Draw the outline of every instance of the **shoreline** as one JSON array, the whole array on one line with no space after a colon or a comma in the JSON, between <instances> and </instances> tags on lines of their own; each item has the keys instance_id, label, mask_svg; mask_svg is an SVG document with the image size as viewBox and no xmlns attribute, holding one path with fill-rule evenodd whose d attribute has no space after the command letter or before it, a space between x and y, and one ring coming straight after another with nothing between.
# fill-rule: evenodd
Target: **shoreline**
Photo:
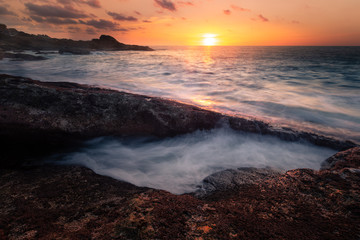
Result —
<instances>
[{"instance_id":1,"label":"shoreline","mask_svg":"<svg viewBox=\"0 0 360 240\"><path fill-rule=\"evenodd\" d=\"M360 147L353 143L286 128L274 128L270 125L260 121L233 117L172 101L67 82L45 82L2 74L0 78L0 133L3 150L0 155L0 238L19 239L38 239L61 238L82 239L86 238L109 239L167 239L171 238L192 239L200 238L211 239L293 239L295 233L305 239L350 239L355 235L359 235L360 163ZM45 165L35 166L21 166L25 162L30 162L55 152L81 145L82 141L98 136L149 136L168 137L200 130L216 128L220 122L225 122L234 130L273 136L289 141L308 141L317 145L349 150L340 152L326 160L319 171L308 169L294 169L282 174L271 169L249 168L232 169L215 173L204 179L202 189L192 194L175 195L163 190L142 187L96 174L86 167Z\"/></svg>"},{"instance_id":2,"label":"shoreline","mask_svg":"<svg viewBox=\"0 0 360 240\"><path fill-rule=\"evenodd\" d=\"M232 130L274 136L285 141L305 141L318 146L328 147L337 150L345 150L358 145L350 141L341 140L308 132L299 131L285 127L273 127L271 124L256 120L226 115L186 104L160 98L141 95L67 82L42 82L26 78L0 74L0 100L2 104L0 111L0 121L2 144L6 146L29 145L30 153L41 153L42 149L48 148L52 151L81 144L82 141L97 137L108 136L146 136L169 137L201 130L207 130L219 127L223 124L228 125ZM18 153L14 148L13 152Z\"/></svg>"}]
</instances>

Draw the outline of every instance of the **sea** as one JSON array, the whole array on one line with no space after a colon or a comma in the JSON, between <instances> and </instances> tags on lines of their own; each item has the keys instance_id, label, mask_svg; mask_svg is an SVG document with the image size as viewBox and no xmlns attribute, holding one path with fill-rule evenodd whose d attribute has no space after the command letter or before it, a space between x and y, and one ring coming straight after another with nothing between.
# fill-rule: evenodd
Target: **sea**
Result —
<instances>
[{"instance_id":1,"label":"sea","mask_svg":"<svg viewBox=\"0 0 360 240\"><path fill-rule=\"evenodd\" d=\"M42 53L49 59L44 61L16 61L4 60L0 61L0 73L22 76L44 81L65 81L91 85L174 100L231 115L261 120L276 126L287 127L360 143L360 47L262 47L242 46L238 47L224 46L154 47L155 51L94 52L89 55L65 55ZM214 172L229 168L246 167L273 167L285 170L296 168L307 168L318 169L323 160L335 153L332 149L317 147L305 142L288 143L272 137L235 132L224 125L223 128L199 132L165 139L150 139L146 138L128 139L99 138L89 141L85 147L75 152L61 156L61 162L80 164L90 167L99 173L139 185L163 189L179 194L192 191L198 187L204 177Z\"/></svg>"}]
</instances>

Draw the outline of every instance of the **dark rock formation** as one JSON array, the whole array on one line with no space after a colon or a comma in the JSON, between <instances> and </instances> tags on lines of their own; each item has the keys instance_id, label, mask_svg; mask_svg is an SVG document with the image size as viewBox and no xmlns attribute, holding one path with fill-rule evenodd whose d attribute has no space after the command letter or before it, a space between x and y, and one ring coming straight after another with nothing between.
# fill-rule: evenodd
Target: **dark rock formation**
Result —
<instances>
[{"instance_id":1,"label":"dark rock formation","mask_svg":"<svg viewBox=\"0 0 360 240\"><path fill-rule=\"evenodd\" d=\"M8 53L6 52L2 54L2 57L0 57L0 61L3 58L9 58L14 61L33 61L46 60L47 58L40 56L35 56L30 54L16 53Z\"/></svg>"},{"instance_id":2,"label":"dark rock formation","mask_svg":"<svg viewBox=\"0 0 360 240\"><path fill-rule=\"evenodd\" d=\"M356 145L354 143L342 141L310 133L306 133L284 128L275 128L268 124L260 121L242 118L231 117L173 101L127 93L72 83L58 82L40 82L25 78L4 75L0 75L0 144L6 149L0 152L0 165L15 165L17 161L31 158L63 147L72 146L86 139L102 136L143 136L148 135L164 137L187 133L197 130L214 128L221 123L229 124L233 129L243 131L277 136L283 139L291 141L306 140L317 145L331 147L335 149L347 149ZM23 151L16 150L20 144Z\"/></svg>"},{"instance_id":3,"label":"dark rock formation","mask_svg":"<svg viewBox=\"0 0 360 240\"><path fill-rule=\"evenodd\" d=\"M79 49L66 47L64 48L60 48L58 52L60 54L65 54L82 55L88 55L90 54L90 50L86 49Z\"/></svg>"},{"instance_id":4,"label":"dark rock formation","mask_svg":"<svg viewBox=\"0 0 360 240\"><path fill-rule=\"evenodd\" d=\"M61 49L71 49L74 51L84 51L99 50L104 51L111 50L115 51L130 50L151 51L152 49L146 46L130 45L124 44L119 42L113 38L109 36L101 36L100 39L94 39L90 41L76 41L69 39L60 39L52 38L46 35L35 35L22 32L11 28L7 28L5 24L1 24L0 29L0 48L6 51L13 50L31 50L35 51L46 50L53 50L58 51Z\"/></svg>"},{"instance_id":5,"label":"dark rock formation","mask_svg":"<svg viewBox=\"0 0 360 240\"><path fill-rule=\"evenodd\" d=\"M111 50L119 48L124 48L126 44L120 43L114 38L110 36L106 35L101 35L99 39L94 39L93 38L91 47L95 49L102 49Z\"/></svg>"},{"instance_id":6,"label":"dark rock formation","mask_svg":"<svg viewBox=\"0 0 360 240\"><path fill-rule=\"evenodd\" d=\"M321 168L322 170L331 169L335 169L337 170L345 168L360 168L360 160L359 162L360 156L360 147L356 147L346 151L340 152L325 160L322 164Z\"/></svg>"},{"instance_id":7,"label":"dark rock formation","mask_svg":"<svg viewBox=\"0 0 360 240\"><path fill-rule=\"evenodd\" d=\"M220 191L214 191L212 195L199 199L189 195L177 196L164 191L138 187L106 177L97 175L85 168L70 166L49 166L12 170L0 170L0 239L335 239L358 239L360 235L360 157L360 149L357 148L335 155L339 162L351 167L340 168L336 166L327 170L315 171L307 169L291 170L284 174L270 176L264 174L265 179L258 178L254 181L248 181L235 187ZM347 165L350 158L351 164Z\"/></svg>"},{"instance_id":8,"label":"dark rock formation","mask_svg":"<svg viewBox=\"0 0 360 240\"><path fill-rule=\"evenodd\" d=\"M204 179L202 183L199 187L197 191L195 192L195 196L200 197L204 197L204 196L213 194L214 192L225 191L231 189L235 189L240 187L244 185L248 185L253 184L260 181L264 181L268 177L272 177L281 175L281 171L276 169L270 168L254 168L250 167L247 168L230 169L214 173Z\"/></svg>"},{"instance_id":9,"label":"dark rock formation","mask_svg":"<svg viewBox=\"0 0 360 240\"><path fill-rule=\"evenodd\" d=\"M208 129L213 128L222 116L220 114L171 101L99 88L71 83L61 83L40 82L29 79L4 75L0 75L0 143L5 151L0 151L0 165L15 165L19 159L27 159L50 152L58 148L71 147L85 139L102 136L134 136L138 135L171 136L194 131L198 129ZM17 150L18 146L22 146L22 151Z\"/></svg>"}]
</instances>

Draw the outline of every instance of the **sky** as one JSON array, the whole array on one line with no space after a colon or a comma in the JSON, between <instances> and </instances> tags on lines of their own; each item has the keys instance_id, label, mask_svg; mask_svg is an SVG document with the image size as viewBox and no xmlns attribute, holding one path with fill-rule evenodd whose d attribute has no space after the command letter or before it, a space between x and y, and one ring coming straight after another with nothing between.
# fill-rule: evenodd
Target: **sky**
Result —
<instances>
[{"instance_id":1,"label":"sky","mask_svg":"<svg viewBox=\"0 0 360 240\"><path fill-rule=\"evenodd\" d=\"M0 23L4 23L10 28L15 28L22 31L35 34L46 34L52 37L88 40L93 38L97 38L102 34L111 35L122 43L153 46L160 45L202 45L208 43L219 45L260 45L264 46L273 45L355 45L360 46L360 0L208 0L0 0Z\"/></svg>"}]
</instances>

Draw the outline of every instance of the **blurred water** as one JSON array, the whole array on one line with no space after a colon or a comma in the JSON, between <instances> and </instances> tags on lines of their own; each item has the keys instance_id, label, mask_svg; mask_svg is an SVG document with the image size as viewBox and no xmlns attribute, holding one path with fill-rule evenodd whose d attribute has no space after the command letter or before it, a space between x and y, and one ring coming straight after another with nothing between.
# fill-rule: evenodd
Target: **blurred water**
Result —
<instances>
[{"instance_id":1,"label":"blurred water","mask_svg":"<svg viewBox=\"0 0 360 240\"><path fill-rule=\"evenodd\" d=\"M31 62L0 61L0 72L28 77L46 81L69 81L90 84L154 96L158 96L173 99L230 114L250 116L277 124L294 127L360 142L360 47L164 47L152 52L97 52L91 55L83 56L59 55L43 55L51 59L45 61Z\"/></svg>"},{"instance_id":2,"label":"blurred water","mask_svg":"<svg viewBox=\"0 0 360 240\"><path fill-rule=\"evenodd\" d=\"M306 168L319 169L322 161L334 154L335 150L315 146L308 143L282 141L274 137L255 134L241 134L225 127L208 131L198 131L190 134L164 139L137 138L129 139L99 138L88 142L85 147L75 152L61 157L61 164L80 164L90 168L99 174L105 175L141 186L163 189L178 194L194 191L204 178L213 173L221 170L242 167L270 167L285 170L300 168Z\"/></svg>"}]
</instances>

